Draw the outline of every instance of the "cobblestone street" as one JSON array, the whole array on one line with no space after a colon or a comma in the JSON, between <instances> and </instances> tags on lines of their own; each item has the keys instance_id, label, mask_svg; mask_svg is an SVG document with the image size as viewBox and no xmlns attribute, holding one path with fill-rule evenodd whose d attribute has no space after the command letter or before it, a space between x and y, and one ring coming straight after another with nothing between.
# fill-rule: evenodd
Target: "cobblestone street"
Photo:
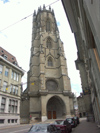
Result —
<instances>
[{"instance_id":1,"label":"cobblestone street","mask_svg":"<svg viewBox=\"0 0 100 133\"><path fill-rule=\"evenodd\" d=\"M100 128L98 128L96 124L93 122L88 122L87 123L86 118L82 119L81 120L81 121L79 125L75 128L74 127L72 133L100 133Z\"/></svg>"}]
</instances>

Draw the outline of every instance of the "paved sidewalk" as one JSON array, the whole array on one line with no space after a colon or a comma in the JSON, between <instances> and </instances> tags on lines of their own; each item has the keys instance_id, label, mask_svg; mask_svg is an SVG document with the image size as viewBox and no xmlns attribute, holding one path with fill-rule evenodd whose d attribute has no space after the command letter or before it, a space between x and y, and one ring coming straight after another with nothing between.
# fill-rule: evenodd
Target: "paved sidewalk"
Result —
<instances>
[{"instance_id":1,"label":"paved sidewalk","mask_svg":"<svg viewBox=\"0 0 100 133\"><path fill-rule=\"evenodd\" d=\"M74 127L72 133L100 133L100 128L98 128L96 124L93 122L87 122L86 119L87 118L83 119L80 119L81 122L80 123L75 129Z\"/></svg>"}]
</instances>

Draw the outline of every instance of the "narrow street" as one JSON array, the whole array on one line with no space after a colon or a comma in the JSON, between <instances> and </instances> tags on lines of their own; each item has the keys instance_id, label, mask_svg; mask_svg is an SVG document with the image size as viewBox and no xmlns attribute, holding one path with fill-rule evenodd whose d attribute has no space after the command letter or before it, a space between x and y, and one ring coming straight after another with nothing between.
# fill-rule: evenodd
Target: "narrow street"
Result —
<instances>
[{"instance_id":1,"label":"narrow street","mask_svg":"<svg viewBox=\"0 0 100 133\"><path fill-rule=\"evenodd\" d=\"M88 122L87 123L86 118L81 118L80 120L80 124L75 128L72 129L72 133L100 133L100 128L98 128L96 124L93 122ZM32 124L24 124L22 125L8 126L6 126L0 127L0 133L27 133ZM55 121L53 120L49 120L44 123L52 123Z\"/></svg>"},{"instance_id":2,"label":"narrow street","mask_svg":"<svg viewBox=\"0 0 100 133\"><path fill-rule=\"evenodd\" d=\"M82 119L81 120L81 121L79 125L75 128L74 127L72 133L100 133L100 128L98 128L96 124L93 122L88 122L87 123L86 118Z\"/></svg>"}]
</instances>

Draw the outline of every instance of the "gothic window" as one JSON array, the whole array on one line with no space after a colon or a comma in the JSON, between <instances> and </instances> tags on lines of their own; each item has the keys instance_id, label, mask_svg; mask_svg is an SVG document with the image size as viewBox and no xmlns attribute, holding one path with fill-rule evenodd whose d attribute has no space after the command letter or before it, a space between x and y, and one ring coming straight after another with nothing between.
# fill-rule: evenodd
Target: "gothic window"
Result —
<instances>
[{"instance_id":1,"label":"gothic window","mask_svg":"<svg viewBox=\"0 0 100 133\"><path fill-rule=\"evenodd\" d=\"M46 31L50 31L50 22L51 21L47 20L46 25Z\"/></svg>"},{"instance_id":2,"label":"gothic window","mask_svg":"<svg viewBox=\"0 0 100 133\"><path fill-rule=\"evenodd\" d=\"M56 91L58 87L57 83L56 82L52 80L48 80L46 83L46 89L50 91Z\"/></svg>"},{"instance_id":3,"label":"gothic window","mask_svg":"<svg viewBox=\"0 0 100 133\"><path fill-rule=\"evenodd\" d=\"M49 58L48 61L48 66L53 66L53 62L51 58Z\"/></svg>"},{"instance_id":4,"label":"gothic window","mask_svg":"<svg viewBox=\"0 0 100 133\"><path fill-rule=\"evenodd\" d=\"M51 49L52 47L51 40L52 39L48 38L47 43L47 48Z\"/></svg>"}]
</instances>

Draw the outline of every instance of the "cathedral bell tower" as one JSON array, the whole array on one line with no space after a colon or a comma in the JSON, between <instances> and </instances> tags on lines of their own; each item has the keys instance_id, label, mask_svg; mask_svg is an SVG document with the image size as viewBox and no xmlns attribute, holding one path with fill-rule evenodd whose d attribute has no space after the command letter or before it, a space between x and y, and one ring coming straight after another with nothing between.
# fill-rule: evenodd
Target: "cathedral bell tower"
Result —
<instances>
[{"instance_id":1,"label":"cathedral bell tower","mask_svg":"<svg viewBox=\"0 0 100 133\"><path fill-rule=\"evenodd\" d=\"M42 120L40 121L44 121L47 119L53 119L65 117L70 116L73 114L73 95L71 91L70 80L68 76L67 70L66 59L64 53L63 43L60 38L58 29L54 13L54 12L49 6L49 10L46 10L45 6L43 6L43 9L39 8L38 7L38 12L34 11L33 18L32 40L31 52L30 61L30 69L28 73L28 85L22 96L21 109L21 118L24 119L26 118L28 120L31 116L31 120L40 119ZM25 100L25 97L27 97L27 100ZM25 114L23 113L26 112Z\"/></svg>"}]
</instances>

